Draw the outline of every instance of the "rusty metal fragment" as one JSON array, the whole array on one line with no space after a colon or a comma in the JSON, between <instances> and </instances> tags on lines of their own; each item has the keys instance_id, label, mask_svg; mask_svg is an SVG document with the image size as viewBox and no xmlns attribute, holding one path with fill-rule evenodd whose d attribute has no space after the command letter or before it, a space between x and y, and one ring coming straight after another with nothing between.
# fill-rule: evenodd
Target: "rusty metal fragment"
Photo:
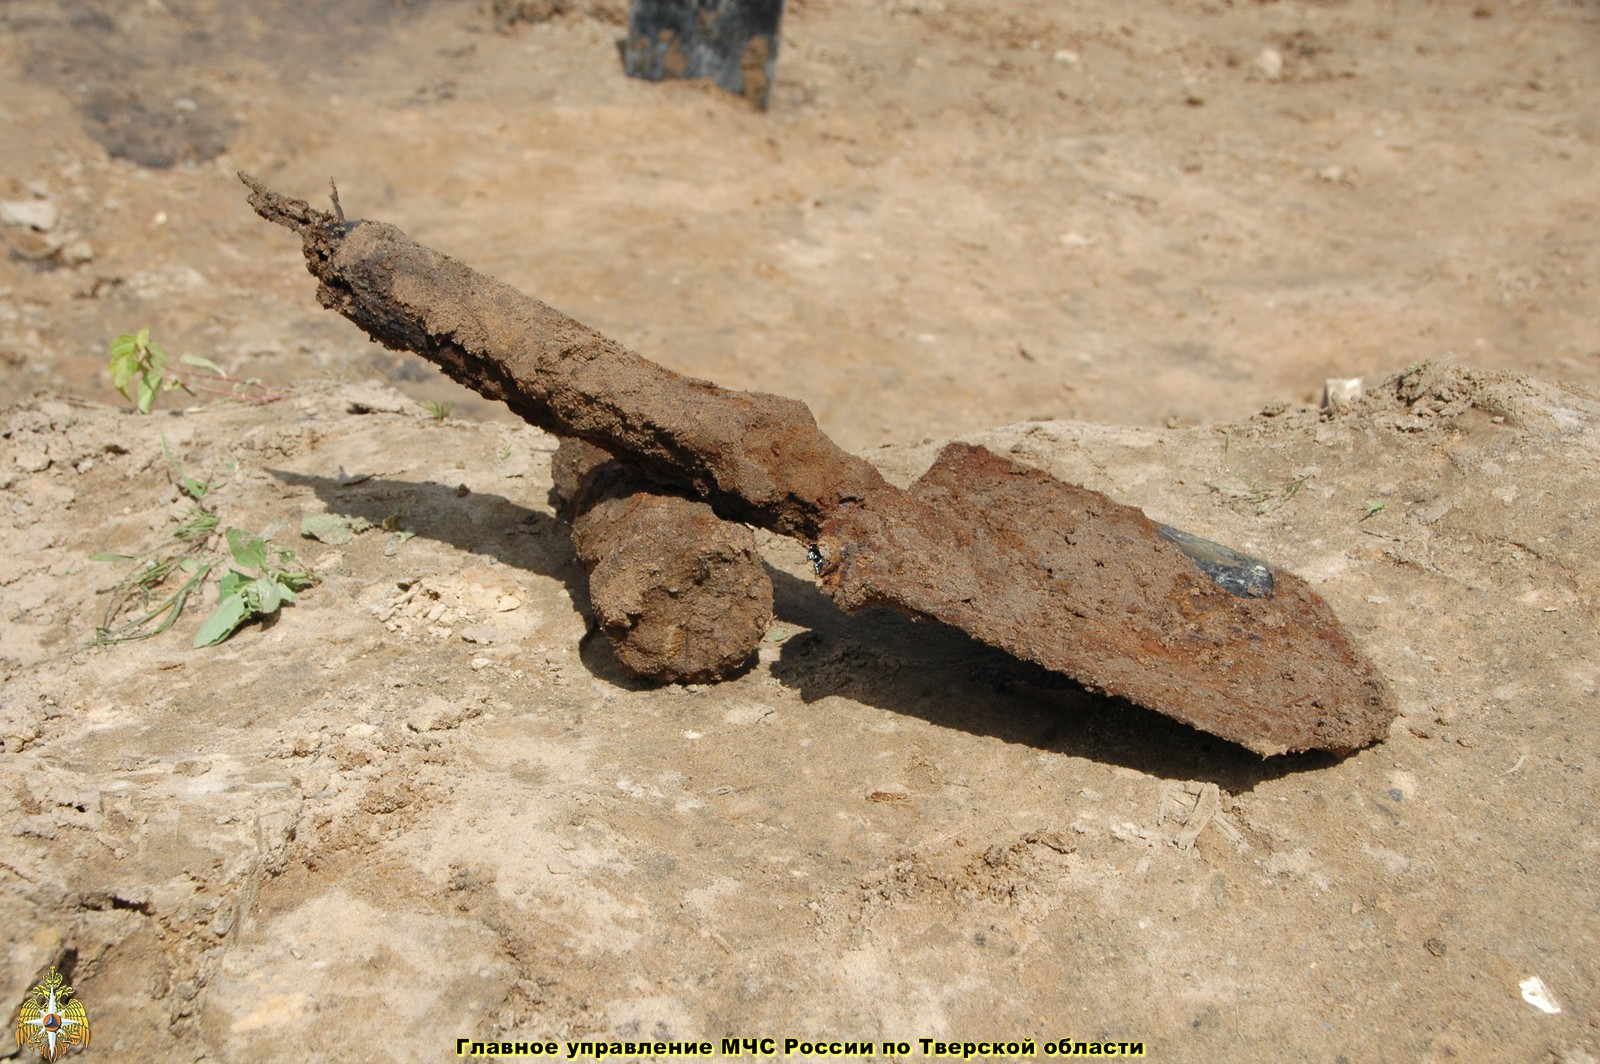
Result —
<instances>
[{"instance_id":1,"label":"rusty metal fragment","mask_svg":"<svg viewBox=\"0 0 1600 1064\"><path fill-rule=\"evenodd\" d=\"M576 554L590 577L590 600L600 624L621 663L634 674L661 682L709 682L724 678L749 661L772 619L773 589L749 527L720 520L709 506L643 479L594 445L566 438L552 458L554 489L562 516L570 522Z\"/></svg>"},{"instance_id":2,"label":"rusty metal fragment","mask_svg":"<svg viewBox=\"0 0 1600 1064\"><path fill-rule=\"evenodd\" d=\"M1351 750L1371 742L1392 717L1381 680L1349 641L1331 610L1300 578L1274 570L1270 596L1240 596L1222 586L1139 510L969 445L951 443L910 491L910 502L889 516L864 508L847 508L824 526L819 546L824 560L822 579L834 601L849 612L877 602L938 618L985 642L1072 677L1092 690L1128 699L1267 755L1304 749Z\"/></svg>"},{"instance_id":3,"label":"rusty metal fragment","mask_svg":"<svg viewBox=\"0 0 1600 1064\"><path fill-rule=\"evenodd\" d=\"M729 520L765 527L809 544L825 591L848 613L876 603L954 625L986 643L1070 676L1090 689L1122 697L1267 755L1310 749L1348 752L1381 738L1396 713L1379 677L1347 637L1332 610L1301 580L1274 570L1270 594L1232 595L1138 510L971 446L952 445L910 492L890 486L869 463L845 452L820 432L804 404L772 395L731 391L663 369L546 305L409 239L393 226L318 211L243 176L258 214L298 232L323 305L340 312L385 346L421 353L458 380L538 426L596 444L649 480L679 487Z\"/></svg>"},{"instance_id":4,"label":"rusty metal fragment","mask_svg":"<svg viewBox=\"0 0 1600 1064\"><path fill-rule=\"evenodd\" d=\"M725 90L742 96L765 111L775 73L783 0L633 0L627 37L618 42L626 75L654 81L672 78L707 78Z\"/></svg>"}]
</instances>

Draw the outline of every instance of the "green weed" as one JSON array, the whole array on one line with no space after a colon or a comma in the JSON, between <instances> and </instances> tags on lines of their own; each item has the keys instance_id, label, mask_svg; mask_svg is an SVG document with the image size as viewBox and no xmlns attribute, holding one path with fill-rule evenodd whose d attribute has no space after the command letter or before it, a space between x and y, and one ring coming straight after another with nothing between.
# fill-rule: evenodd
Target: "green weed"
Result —
<instances>
[{"instance_id":1,"label":"green weed","mask_svg":"<svg viewBox=\"0 0 1600 1064\"><path fill-rule=\"evenodd\" d=\"M304 567L291 550L270 546L263 538L229 527L225 534L235 565L221 580L219 601L214 611L202 624L192 643L196 648L216 645L226 640L248 620L275 614L282 604L297 602L297 593L314 585L321 578L313 571Z\"/></svg>"},{"instance_id":2,"label":"green weed","mask_svg":"<svg viewBox=\"0 0 1600 1064\"><path fill-rule=\"evenodd\" d=\"M168 630L181 615L190 595L199 589L212 567L193 558L169 559L142 558L133 572L111 590L118 595L109 606L103 623L97 627L92 646L108 645L151 638ZM175 567L188 578L170 595L153 604L154 592L164 583ZM90 560L101 561L137 560L131 555L101 553L92 555ZM136 599L135 617L120 624L117 620Z\"/></svg>"},{"instance_id":3,"label":"green weed","mask_svg":"<svg viewBox=\"0 0 1600 1064\"><path fill-rule=\"evenodd\" d=\"M135 562L132 570L110 589L111 599L91 645L106 645L149 638L167 631L181 615L190 595L199 589L212 567L199 559L218 524L218 516L202 504L210 488L209 481L202 483L187 475L177 463L163 435L163 450L181 490L192 502L184 517L169 530L174 545L146 556L114 552L91 553L90 560L101 562ZM157 595L175 573L185 574L186 578L176 590L158 600Z\"/></svg>"},{"instance_id":4,"label":"green weed","mask_svg":"<svg viewBox=\"0 0 1600 1064\"><path fill-rule=\"evenodd\" d=\"M90 555L94 562L135 562L130 572L110 590L112 598L90 646L102 646L151 638L169 630L182 614L191 595L200 589L217 563L204 557L220 523L219 516L204 503L212 485L189 476L179 465L163 437L163 450L180 489L192 502L183 516L168 530L173 545L145 556L106 551ZM252 618L274 614L284 602L296 602L296 595L321 579L297 559L293 551L271 546L261 538L230 526L223 533L235 566L221 579L218 605L203 623L193 643L197 647L220 644ZM179 587L163 596L162 592L178 576L184 577Z\"/></svg>"},{"instance_id":5,"label":"green weed","mask_svg":"<svg viewBox=\"0 0 1600 1064\"><path fill-rule=\"evenodd\" d=\"M140 412L148 414L157 396L176 384L167 374L169 358L164 348L150 340L148 327L144 327L136 334L121 334L109 345L109 367L113 383L121 394L135 403Z\"/></svg>"},{"instance_id":6,"label":"green weed","mask_svg":"<svg viewBox=\"0 0 1600 1064\"><path fill-rule=\"evenodd\" d=\"M1264 516L1284 505L1308 485L1316 475L1314 471L1301 473L1279 484L1273 484L1240 475L1230 468L1231 434L1225 433L1221 468L1234 483L1206 481L1207 486L1221 497L1229 508L1242 515L1253 512L1254 516Z\"/></svg>"},{"instance_id":7,"label":"green weed","mask_svg":"<svg viewBox=\"0 0 1600 1064\"><path fill-rule=\"evenodd\" d=\"M418 405L435 421L443 421L449 417L454 403L428 399L416 401Z\"/></svg>"},{"instance_id":8,"label":"green weed","mask_svg":"<svg viewBox=\"0 0 1600 1064\"><path fill-rule=\"evenodd\" d=\"M191 396L203 394L221 395L253 403L272 402L282 398L282 394L270 392L256 379L243 380L231 377L210 360L199 356L184 355L175 366L166 350L150 338L149 327L143 327L135 334L121 334L110 343L108 368L114 385L123 396L133 402L140 413L148 414L161 393L179 388Z\"/></svg>"},{"instance_id":9,"label":"green weed","mask_svg":"<svg viewBox=\"0 0 1600 1064\"><path fill-rule=\"evenodd\" d=\"M1255 516L1265 516L1282 506L1302 490L1314 477L1314 473L1304 473L1277 485L1271 485L1261 481L1240 479L1240 483L1236 486L1221 483L1208 483L1209 487L1223 498L1227 505L1237 513L1245 514L1252 511Z\"/></svg>"}]
</instances>

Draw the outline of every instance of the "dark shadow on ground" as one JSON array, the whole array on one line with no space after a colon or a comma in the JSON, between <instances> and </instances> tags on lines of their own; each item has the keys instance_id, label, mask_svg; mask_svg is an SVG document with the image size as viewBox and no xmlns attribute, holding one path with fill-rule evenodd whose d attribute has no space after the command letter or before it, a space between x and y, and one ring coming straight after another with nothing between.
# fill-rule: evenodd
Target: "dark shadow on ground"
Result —
<instances>
[{"instance_id":1,"label":"dark shadow on ground","mask_svg":"<svg viewBox=\"0 0 1600 1064\"><path fill-rule=\"evenodd\" d=\"M1266 780L1334 765L1339 759L1323 752L1267 758L1129 702L1090 693L1068 678L978 642L960 630L935 621L914 621L889 609L875 608L851 618L836 610L814 583L768 567L775 588L777 628L788 624L805 630L784 641L772 673L808 702L838 694L940 725L1090 760L1118 764L1161 778L1210 782L1236 795Z\"/></svg>"},{"instance_id":2,"label":"dark shadow on ground","mask_svg":"<svg viewBox=\"0 0 1600 1064\"><path fill-rule=\"evenodd\" d=\"M612 652L608 641L600 636L588 594L588 580L573 551L568 527L551 514L495 494L466 492L444 484L375 477L359 478L323 477L272 469L267 471L284 484L310 488L330 513L362 517L378 526L391 521L397 529L452 546L463 552L491 557L508 566L560 581L586 622L587 632L580 642L580 660L594 677L625 690L645 690L655 686L628 673Z\"/></svg>"},{"instance_id":3,"label":"dark shadow on ground","mask_svg":"<svg viewBox=\"0 0 1600 1064\"><path fill-rule=\"evenodd\" d=\"M944 623L915 621L883 608L850 617L837 610L814 584L768 565L775 592L775 623L768 644L782 647L771 673L808 703L836 694L939 725L1059 753L1124 766L1165 779L1209 781L1236 795L1263 781L1335 764L1338 758L1323 753L1266 758L1122 700L1093 695L1066 678L985 645ZM561 582L590 625L580 648L580 660L594 677L625 690L646 690L653 685L627 674L594 624L584 572L574 556L567 527L550 514L493 494L469 492L448 485L381 478L347 479L269 470L282 483L311 489L330 512L363 517L377 525L398 518L398 528ZM759 668L753 659L732 680ZM781 630L798 632L780 643L776 637Z\"/></svg>"}]
</instances>

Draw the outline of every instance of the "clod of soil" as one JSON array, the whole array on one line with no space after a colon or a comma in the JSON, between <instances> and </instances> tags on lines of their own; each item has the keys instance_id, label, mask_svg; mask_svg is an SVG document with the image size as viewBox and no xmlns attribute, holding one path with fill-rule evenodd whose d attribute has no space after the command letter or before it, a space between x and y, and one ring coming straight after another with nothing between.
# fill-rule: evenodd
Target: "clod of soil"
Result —
<instances>
[{"instance_id":1,"label":"clod of soil","mask_svg":"<svg viewBox=\"0 0 1600 1064\"><path fill-rule=\"evenodd\" d=\"M568 438L552 457L553 500L571 525L575 552L590 577L589 597L602 630L622 665L636 675L661 682L707 682L723 679L749 661L772 619L773 589L749 527L719 519L711 507L645 481L595 446Z\"/></svg>"}]
</instances>

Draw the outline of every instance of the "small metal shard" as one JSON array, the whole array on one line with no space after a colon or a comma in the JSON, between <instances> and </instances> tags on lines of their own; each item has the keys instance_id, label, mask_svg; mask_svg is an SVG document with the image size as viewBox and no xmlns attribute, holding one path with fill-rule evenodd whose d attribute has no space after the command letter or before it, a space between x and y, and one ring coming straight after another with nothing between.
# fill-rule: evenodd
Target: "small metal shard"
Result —
<instances>
[{"instance_id":1,"label":"small metal shard","mask_svg":"<svg viewBox=\"0 0 1600 1064\"><path fill-rule=\"evenodd\" d=\"M1157 531L1164 538L1178 546L1191 560L1221 588L1236 596L1258 598L1271 596L1274 589L1273 573L1263 562L1218 543L1166 525L1159 525Z\"/></svg>"}]
</instances>

